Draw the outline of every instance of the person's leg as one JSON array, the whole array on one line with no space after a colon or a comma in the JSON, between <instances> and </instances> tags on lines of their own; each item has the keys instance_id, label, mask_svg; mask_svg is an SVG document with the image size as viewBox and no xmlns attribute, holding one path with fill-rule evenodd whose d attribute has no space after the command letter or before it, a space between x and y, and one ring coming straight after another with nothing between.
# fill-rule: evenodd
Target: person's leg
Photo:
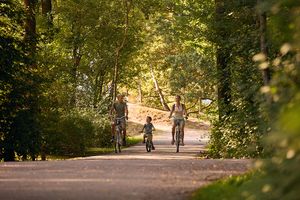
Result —
<instances>
[{"instance_id":1,"label":"person's leg","mask_svg":"<svg viewBox=\"0 0 300 200\"><path fill-rule=\"evenodd\" d=\"M122 120L122 125L123 139L123 145L126 146L126 124L125 120L126 119Z\"/></svg>"},{"instance_id":2,"label":"person's leg","mask_svg":"<svg viewBox=\"0 0 300 200\"><path fill-rule=\"evenodd\" d=\"M153 142L153 135L152 134L148 134L147 136L152 146L152 150L156 150L155 149Z\"/></svg>"},{"instance_id":3,"label":"person's leg","mask_svg":"<svg viewBox=\"0 0 300 200\"><path fill-rule=\"evenodd\" d=\"M186 121L182 120L181 125L181 131L182 141L182 145L184 145L184 132L185 122Z\"/></svg>"},{"instance_id":4,"label":"person's leg","mask_svg":"<svg viewBox=\"0 0 300 200\"><path fill-rule=\"evenodd\" d=\"M175 129L176 125L175 120L173 120L172 133L172 139L171 144L173 145L175 142L174 136L175 134Z\"/></svg>"},{"instance_id":5,"label":"person's leg","mask_svg":"<svg viewBox=\"0 0 300 200\"><path fill-rule=\"evenodd\" d=\"M111 142L113 142L115 134L115 123L112 123L111 126Z\"/></svg>"},{"instance_id":6,"label":"person's leg","mask_svg":"<svg viewBox=\"0 0 300 200\"><path fill-rule=\"evenodd\" d=\"M143 143L145 143L146 134L143 134Z\"/></svg>"}]
</instances>

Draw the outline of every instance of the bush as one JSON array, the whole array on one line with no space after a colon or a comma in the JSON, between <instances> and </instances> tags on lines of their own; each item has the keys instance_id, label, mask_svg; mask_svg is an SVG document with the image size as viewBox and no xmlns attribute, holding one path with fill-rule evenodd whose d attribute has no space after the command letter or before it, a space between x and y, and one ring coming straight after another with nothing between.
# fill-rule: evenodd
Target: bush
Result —
<instances>
[{"instance_id":1,"label":"bush","mask_svg":"<svg viewBox=\"0 0 300 200\"><path fill-rule=\"evenodd\" d=\"M289 107L283 113L277 125L276 132L275 129L269 137L268 141L276 151L272 158L265 160L259 160L256 164L259 168L259 170L247 174L218 181L199 190L195 193L192 199L202 199L211 200L215 199L226 200L237 200L241 199L250 200L258 200L262 199L267 200L272 200L276 199L285 200L294 200L299 199L300 191L299 193L300 184L299 180L300 176L299 168L300 164L300 133L300 126L299 122L300 116L300 93L295 96L295 100L291 102Z\"/></svg>"},{"instance_id":2,"label":"bush","mask_svg":"<svg viewBox=\"0 0 300 200\"><path fill-rule=\"evenodd\" d=\"M85 155L88 148L93 147L102 147L107 146L110 138L110 130L108 120L106 120L104 116L101 116L92 110L79 110L75 109L68 112L60 112L56 111L48 113L45 117L42 124L43 126L43 149L46 154L55 155L81 156Z\"/></svg>"},{"instance_id":3,"label":"bush","mask_svg":"<svg viewBox=\"0 0 300 200\"><path fill-rule=\"evenodd\" d=\"M210 156L218 158L221 157L229 158L236 157L234 158L248 157L252 157L263 156L262 137L262 133L266 132L264 126L260 126L258 120L253 118L259 118L256 116L246 117L244 112L231 113L230 116L223 117L222 120L213 122L213 127L211 133L211 139L209 143L209 150Z\"/></svg>"},{"instance_id":4,"label":"bush","mask_svg":"<svg viewBox=\"0 0 300 200\"><path fill-rule=\"evenodd\" d=\"M110 147L111 145L110 138L111 140L111 127L110 122L106 116L105 115L101 115L103 116L92 119L93 121L94 131L93 138L91 146L94 147Z\"/></svg>"}]
</instances>

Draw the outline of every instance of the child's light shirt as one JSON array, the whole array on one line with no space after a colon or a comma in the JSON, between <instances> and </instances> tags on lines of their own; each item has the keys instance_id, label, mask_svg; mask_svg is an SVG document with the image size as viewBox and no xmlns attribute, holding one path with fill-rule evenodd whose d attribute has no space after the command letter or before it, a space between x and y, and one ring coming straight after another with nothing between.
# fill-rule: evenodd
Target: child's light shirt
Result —
<instances>
[{"instance_id":1,"label":"child's light shirt","mask_svg":"<svg viewBox=\"0 0 300 200\"><path fill-rule=\"evenodd\" d=\"M152 134L152 129L153 131L154 127L152 123L146 123L144 126L144 133L148 134Z\"/></svg>"}]
</instances>

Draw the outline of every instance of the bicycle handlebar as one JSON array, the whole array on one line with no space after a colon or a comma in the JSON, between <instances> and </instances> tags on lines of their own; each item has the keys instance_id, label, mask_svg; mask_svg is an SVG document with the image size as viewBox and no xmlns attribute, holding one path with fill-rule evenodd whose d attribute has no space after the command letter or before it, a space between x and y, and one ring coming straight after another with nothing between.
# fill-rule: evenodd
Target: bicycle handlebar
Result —
<instances>
[{"instance_id":1,"label":"bicycle handlebar","mask_svg":"<svg viewBox=\"0 0 300 200\"><path fill-rule=\"evenodd\" d=\"M126 120L126 116L123 116L119 118L115 118L115 120L119 120L125 118Z\"/></svg>"},{"instance_id":2,"label":"bicycle handlebar","mask_svg":"<svg viewBox=\"0 0 300 200\"><path fill-rule=\"evenodd\" d=\"M181 119L175 118L173 115L171 118L176 120L180 120ZM184 119L182 120L187 120L189 118L186 116L182 118Z\"/></svg>"}]
</instances>

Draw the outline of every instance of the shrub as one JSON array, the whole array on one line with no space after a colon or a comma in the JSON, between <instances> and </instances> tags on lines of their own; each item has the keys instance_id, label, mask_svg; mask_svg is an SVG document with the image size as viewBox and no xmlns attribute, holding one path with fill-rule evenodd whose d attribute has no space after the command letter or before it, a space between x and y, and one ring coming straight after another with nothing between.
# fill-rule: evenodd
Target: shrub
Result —
<instances>
[{"instance_id":1,"label":"shrub","mask_svg":"<svg viewBox=\"0 0 300 200\"><path fill-rule=\"evenodd\" d=\"M107 146L110 138L110 132L108 120L106 120L104 116L101 116L92 110L81 110L75 109L68 112L60 112L56 111L47 113L47 114L44 118L42 125L43 125L43 144L44 150L46 154L55 155L80 156L83 156L89 147L102 147Z\"/></svg>"}]
</instances>

